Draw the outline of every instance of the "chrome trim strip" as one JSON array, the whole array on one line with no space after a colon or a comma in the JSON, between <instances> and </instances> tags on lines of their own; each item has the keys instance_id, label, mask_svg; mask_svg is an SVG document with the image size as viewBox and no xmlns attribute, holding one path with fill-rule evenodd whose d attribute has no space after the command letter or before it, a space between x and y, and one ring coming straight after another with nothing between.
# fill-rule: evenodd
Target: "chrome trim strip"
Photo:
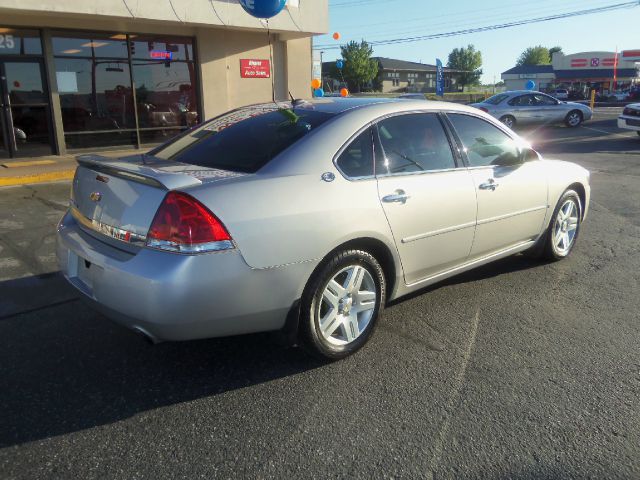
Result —
<instances>
[{"instance_id":1,"label":"chrome trim strip","mask_svg":"<svg viewBox=\"0 0 640 480\"><path fill-rule=\"evenodd\" d=\"M106 224L93 219L89 219L74 206L72 206L70 210L74 219L84 227L102 234L106 236L125 243L141 246L146 245L146 236L140 235L136 233Z\"/></svg>"},{"instance_id":2,"label":"chrome trim strip","mask_svg":"<svg viewBox=\"0 0 640 480\"><path fill-rule=\"evenodd\" d=\"M467 223L434 231L416 235L404 238L400 241L403 243L408 243L419 240L435 236L452 232L476 226L476 221Z\"/></svg>"},{"instance_id":3,"label":"chrome trim strip","mask_svg":"<svg viewBox=\"0 0 640 480\"><path fill-rule=\"evenodd\" d=\"M516 212L506 214L478 221L476 225L482 225L509 218L516 216L541 210L545 210L549 208L549 206L538 206L540 207L535 207L528 209Z\"/></svg>"}]
</instances>

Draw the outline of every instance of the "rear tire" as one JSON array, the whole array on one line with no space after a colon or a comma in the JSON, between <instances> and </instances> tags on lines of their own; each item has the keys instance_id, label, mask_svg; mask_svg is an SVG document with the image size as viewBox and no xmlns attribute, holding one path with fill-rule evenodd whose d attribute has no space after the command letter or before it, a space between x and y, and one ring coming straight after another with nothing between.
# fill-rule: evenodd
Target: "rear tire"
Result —
<instances>
[{"instance_id":1,"label":"rear tire","mask_svg":"<svg viewBox=\"0 0 640 480\"><path fill-rule=\"evenodd\" d=\"M302 297L300 323L300 340L302 345L313 354L324 359L335 360L341 359L356 352L370 339L385 304L386 294L386 284L382 268L377 260L369 253L359 250L345 250L336 253L312 276Z\"/></svg>"},{"instance_id":2,"label":"rear tire","mask_svg":"<svg viewBox=\"0 0 640 480\"><path fill-rule=\"evenodd\" d=\"M574 128L578 127L583 121L583 115L580 111L576 110L572 110L574 111L569 112L565 118L565 123L567 127Z\"/></svg>"},{"instance_id":3,"label":"rear tire","mask_svg":"<svg viewBox=\"0 0 640 480\"><path fill-rule=\"evenodd\" d=\"M506 116L502 116L499 120L506 126L511 129L513 129L514 128L516 124L516 120L513 116L509 115L504 115Z\"/></svg>"}]
</instances>

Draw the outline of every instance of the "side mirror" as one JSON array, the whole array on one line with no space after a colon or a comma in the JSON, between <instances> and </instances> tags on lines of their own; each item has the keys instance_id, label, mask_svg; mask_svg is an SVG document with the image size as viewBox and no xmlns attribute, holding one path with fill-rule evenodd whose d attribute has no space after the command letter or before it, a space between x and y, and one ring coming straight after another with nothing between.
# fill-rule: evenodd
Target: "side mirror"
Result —
<instances>
[{"instance_id":1,"label":"side mirror","mask_svg":"<svg viewBox=\"0 0 640 480\"><path fill-rule=\"evenodd\" d=\"M526 148L522 148L520 157L522 163L530 161L534 161L542 159L541 158L540 154L535 150L533 148L525 147Z\"/></svg>"}]
</instances>

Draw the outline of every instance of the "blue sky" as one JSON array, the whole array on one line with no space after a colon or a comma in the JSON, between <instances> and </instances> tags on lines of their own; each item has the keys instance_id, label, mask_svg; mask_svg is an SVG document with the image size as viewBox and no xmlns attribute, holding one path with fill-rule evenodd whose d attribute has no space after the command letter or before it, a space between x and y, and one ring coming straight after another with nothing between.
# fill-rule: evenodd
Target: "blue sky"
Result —
<instances>
[{"instance_id":1,"label":"blue sky","mask_svg":"<svg viewBox=\"0 0 640 480\"><path fill-rule=\"evenodd\" d=\"M314 45L337 45L353 40L382 40L439 33L497 24L622 3L626 0L524 0L520 1L488 0L481 2L470 0L444 1L412 0L329 0L330 34L315 37ZM486 32L469 34L448 38L374 47L374 55L433 64L437 56L445 62L451 49L472 43L483 53L483 83L492 83L494 78L500 80L500 73L512 67L521 52L528 47L540 44L549 47L560 45L567 54L588 51L611 51L629 49L640 49L640 7L533 24ZM340 56L339 50L325 50L323 61L332 60ZM336 42L330 35L338 31L342 38Z\"/></svg>"}]
</instances>

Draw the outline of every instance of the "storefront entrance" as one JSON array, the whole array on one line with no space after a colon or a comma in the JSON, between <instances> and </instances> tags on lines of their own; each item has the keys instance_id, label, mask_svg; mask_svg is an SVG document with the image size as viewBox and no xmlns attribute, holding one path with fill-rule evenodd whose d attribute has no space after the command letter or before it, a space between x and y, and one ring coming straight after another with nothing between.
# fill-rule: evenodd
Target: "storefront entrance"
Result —
<instances>
[{"instance_id":1,"label":"storefront entrance","mask_svg":"<svg viewBox=\"0 0 640 480\"><path fill-rule=\"evenodd\" d=\"M26 157L52 154L51 118L49 99L40 43L39 35L31 31L20 31L3 28L0 32L0 158Z\"/></svg>"}]
</instances>

